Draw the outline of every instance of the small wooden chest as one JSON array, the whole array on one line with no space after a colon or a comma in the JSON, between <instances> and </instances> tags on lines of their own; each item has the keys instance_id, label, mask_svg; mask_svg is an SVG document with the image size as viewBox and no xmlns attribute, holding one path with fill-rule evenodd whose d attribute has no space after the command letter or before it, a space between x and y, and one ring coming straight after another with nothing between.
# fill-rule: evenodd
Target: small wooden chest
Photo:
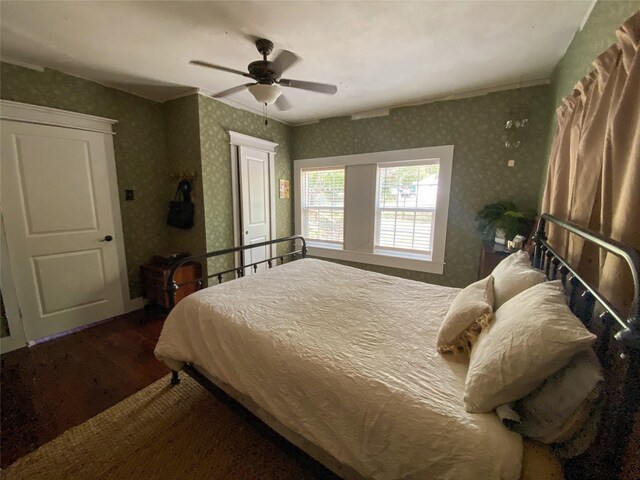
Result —
<instances>
[{"instance_id":1,"label":"small wooden chest","mask_svg":"<svg viewBox=\"0 0 640 480\"><path fill-rule=\"evenodd\" d=\"M167 309L169 308L169 295L166 289L167 282L171 267L166 265L155 263L150 263L140 266L142 289L144 298ZM174 279L177 284L182 286L178 288L175 298L176 305L183 298L200 289L199 283L195 281L201 277L201 265L196 262L188 262L180 267L174 275Z\"/></svg>"}]
</instances>

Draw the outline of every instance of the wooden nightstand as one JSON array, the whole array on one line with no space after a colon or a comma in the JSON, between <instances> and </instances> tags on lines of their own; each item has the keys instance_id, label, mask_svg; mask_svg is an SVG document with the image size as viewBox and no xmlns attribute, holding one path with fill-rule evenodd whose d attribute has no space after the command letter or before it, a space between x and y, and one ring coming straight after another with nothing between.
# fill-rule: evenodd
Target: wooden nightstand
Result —
<instances>
[{"instance_id":1,"label":"wooden nightstand","mask_svg":"<svg viewBox=\"0 0 640 480\"><path fill-rule=\"evenodd\" d=\"M155 263L151 263L140 266L143 297L166 309L169 309L169 295L165 290L171 266ZM190 283L201 277L201 267L200 263L194 262L188 262L180 267L174 275L174 279L178 285L185 284L176 291L175 302L176 304L185 297L194 292L200 289L197 283Z\"/></svg>"},{"instance_id":2,"label":"wooden nightstand","mask_svg":"<svg viewBox=\"0 0 640 480\"><path fill-rule=\"evenodd\" d=\"M499 263L513 252L508 250L505 245L501 245L490 241L482 242L480 261L478 275L478 279L484 278L492 272L492 271Z\"/></svg>"}]
</instances>

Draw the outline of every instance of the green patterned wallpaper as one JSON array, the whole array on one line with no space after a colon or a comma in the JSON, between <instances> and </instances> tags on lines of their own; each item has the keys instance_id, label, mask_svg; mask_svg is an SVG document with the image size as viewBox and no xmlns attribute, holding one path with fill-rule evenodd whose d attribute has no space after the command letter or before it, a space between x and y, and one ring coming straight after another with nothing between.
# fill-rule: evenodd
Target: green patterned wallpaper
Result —
<instances>
[{"instance_id":1,"label":"green patterned wallpaper","mask_svg":"<svg viewBox=\"0 0 640 480\"><path fill-rule=\"evenodd\" d=\"M205 201L206 247L209 252L233 245L233 219L232 214L230 146L228 131L233 131L278 143L276 150L276 179L291 179L291 127L270 119L267 126L261 116L247 111L234 108L206 96L198 95L200 122L200 129L203 181L203 190ZM289 236L293 231L293 222L292 203L293 199L281 199L276 194L276 237ZM230 267L232 261L231 257L210 264L211 271L221 266Z\"/></svg>"},{"instance_id":2,"label":"green patterned wallpaper","mask_svg":"<svg viewBox=\"0 0 640 480\"><path fill-rule=\"evenodd\" d=\"M168 180L163 112L162 105L121 91L105 87L93 82L51 70L39 72L5 63L0 63L0 97L4 99L79 112L119 120L115 127L114 146L119 190L131 299L140 296L139 266L149 260L152 255L165 250L166 238L166 213ZM135 201L124 202L124 189L135 189Z\"/></svg>"},{"instance_id":3,"label":"green patterned wallpaper","mask_svg":"<svg viewBox=\"0 0 640 480\"><path fill-rule=\"evenodd\" d=\"M465 286L477 278L481 240L475 230L474 214L486 203L502 199L513 200L518 206L536 208L548 133L549 85L503 91L477 97L392 109L388 116L353 121L348 117L333 118L309 125L294 127L292 143L294 159L309 158L454 144L453 170L446 245L444 274L440 275L381 267L358 265L363 268L427 282L453 286ZM529 117L530 124L521 134L522 145L517 151L504 148L505 122L513 113ZM516 166L511 168L506 165L508 159L516 159Z\"/></svg>"},{"instance_id":4,"label":"green patterned wallpaper","mask_svg":"<svg viewBox=\"0 0 640 480\"><path fill-rule=\"evenodd\" d=\"M583 29L576 34L565 54L555 67L551 77L552 85L553 102L557 107L563 97L571 94L573 87L579 80L593 69L591 62L611 45L617 41L615 33L618 27L635 12L640 8L640 0L626 1L604 1L600 0L593 9Z\"/></svg>"},{"instance_id":5,"label":"green patterned wallpaper","mask_svg":"<svg viewBox=\"0 0 640 480\"><path fill-rule=\"evenodd\" d=\"M194 228L187 230L167 227L168 233L167 240L169 249L173 252L185 251L191 254L202 253L206 251L206 240L205 212L203 188L203 179L201 163L200 133L198 95L190 95L166 102L163 106L165 119L167 154L169 177L169 188L167 192L167 198L172 198L175 193L179 180L170 175L180 175L184 172L193 172L198 176L192 183L192 200L195 205Z\"/></svg>"}]
</instances>

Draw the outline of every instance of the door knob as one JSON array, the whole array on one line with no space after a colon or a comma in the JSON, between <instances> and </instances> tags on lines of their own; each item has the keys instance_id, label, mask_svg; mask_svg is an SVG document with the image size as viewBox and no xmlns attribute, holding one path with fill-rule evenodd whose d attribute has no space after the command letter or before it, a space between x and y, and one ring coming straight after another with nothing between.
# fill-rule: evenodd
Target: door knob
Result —
<instances>
[{"instance_id":1,"label":"door knob","mask_svg":"<svg viewBox=\"0 0 640 480\"><path fill-rule=\"evenodd\" d=\"M107 235L103 238L105 239L100 240L100 242L111 242L113 240L113 236L109 235Z\"/></svg>"}]
</instances>

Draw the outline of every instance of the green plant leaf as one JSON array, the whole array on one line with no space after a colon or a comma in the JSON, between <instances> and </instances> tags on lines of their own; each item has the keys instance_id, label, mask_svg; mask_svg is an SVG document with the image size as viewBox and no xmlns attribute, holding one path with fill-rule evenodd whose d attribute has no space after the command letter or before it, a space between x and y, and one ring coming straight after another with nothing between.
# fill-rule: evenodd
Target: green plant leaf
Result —
<instances>
[{"instance_id":1,"label":"green plant leaf","mask_svg":"<svg viewBox=\"0 0 640 480\"><path fill-rule=\"evenodd\" d=\"M537 213L531 209L527 209L520 211L513 202L502 201L485 205L482 209L478 211L475 218L477 223L477 230L481 235L483 239L490 240L494 238L496 229L503 229L506 233L506 238L510 240L517 234L527 235L530 231Z\"/></svg>"}]
</instances>

